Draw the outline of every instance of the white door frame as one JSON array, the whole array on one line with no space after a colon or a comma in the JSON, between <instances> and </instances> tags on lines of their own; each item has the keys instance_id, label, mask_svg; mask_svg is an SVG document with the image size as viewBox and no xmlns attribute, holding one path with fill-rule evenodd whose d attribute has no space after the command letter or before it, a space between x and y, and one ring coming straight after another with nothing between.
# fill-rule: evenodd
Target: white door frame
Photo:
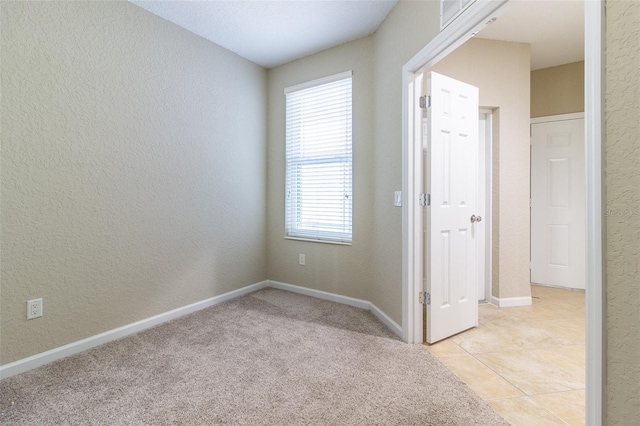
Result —
<instances>
[{"instance_id":1,"label":"white door frame","mask_svg":"<svg viewBox=\"0 0 640 426\"><path fill-rule=\"evenodd\" d=\"M484 164L480 165L479 172L479 180L483 183L479 188L479 211L481 211L484 218L484 237L482 242L482 247L479 247L480 258L482 262L478 271L483 274L484 292L485 298L478 301L488 302L491 300L492 278L492 176L492 154L493 134L492 130L493 122L493 110L480 107L479 115L485 115L485 131L483 136L479 135L479 140L482 141L479 147L484 157Z\"/></svg>"},{"instance_id":2,"label":"white door frame","mask_svg":"<svg viewBox=\"0 0 640 426\"><path fill-rule=\"evenodd\" d=\"M586 343L587 362L586 367L586 424L603 424L605 418L603 392L605 365L603 306L604 302L603 283L603 217L602 213L604 117L602 106L604 71L603 73L604 0L585 1L585 149L586 171ZM422 176L422 159L419 128L416 124L418 98L421 92L416 89L416 78L424 69L432 66L477 33L493 18L499 15L502 8L509 0L476 1L408 62L403 66L403 108L402 112L403 140L403 192L407 195L403 204L402 219L402 323L403 339L409 343L422 343L422 306L419 302L418 296L422 286L422 244L420 236L422 232L422 219L419 203L420 180Z\"/></svg>"},{"instance_id":3,"label":"white door frame","mask_svg":"<svg viewBox=\"0 0 640 426\"><path fill-rule=\"evenodd\" d=\"M539 117L531 118L530 123L531 125L536 124L563 121L578 119L582 119L585 117L584 112L579 112L577 113L572 113L564 114L549 116L543 116Z\"/></svg>"}]
</instances>

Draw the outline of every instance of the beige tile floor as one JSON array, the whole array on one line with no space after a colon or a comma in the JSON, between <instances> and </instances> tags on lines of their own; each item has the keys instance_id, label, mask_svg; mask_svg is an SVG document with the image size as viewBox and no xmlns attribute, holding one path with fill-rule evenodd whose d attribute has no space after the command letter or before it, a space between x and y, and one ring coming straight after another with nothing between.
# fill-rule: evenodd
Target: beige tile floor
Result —
<instances>
[{"instance_id":1,"label":"beige tile floor","mask_svg":"<svg viewBox=\"0 0 640 426\"><path fill-rule=\"evenodd\" d=\"M479 326L433 345L427 345L428 350L469 386L510 423L515 426L568 425L585 425L585 300L583 291L569 290L532 285L533 306L500 308L487 304L479 306Z\"/></svg>"}]
</instances>

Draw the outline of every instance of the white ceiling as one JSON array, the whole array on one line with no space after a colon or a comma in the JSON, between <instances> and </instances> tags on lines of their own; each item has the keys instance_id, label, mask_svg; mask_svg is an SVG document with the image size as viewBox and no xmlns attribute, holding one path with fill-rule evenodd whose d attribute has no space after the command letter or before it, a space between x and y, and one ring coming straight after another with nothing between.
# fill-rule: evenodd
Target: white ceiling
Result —
<instances>
[{"instance_id":1,"label":"white ceiling","mask_svg":"<svg viewBox=\"0 0 640 426\"><path fill-rule=\"evenodd\" d=\"M294 1L278 0L253 0L165 1L129 0L137 5L266 68L270 68L374 33L398 0L298 0Z\"/></svg>"},{"instance_id":2,"label":"white ceiling","mask_svg":"<svg viewBox=\"0 0 640 426\"><path fill-rule=\"evenodd\" d=\"M506 5L504 13L499 16L498 20L488 26L479 33L477 37L490 39L529 43L531 47L531 69L535 70L584 60L584 1L572 0L512 0Z\"/></svg>"},{"instance_id":3,"label":"white ceiling","mask_svg":"<svg viewBox=\"0 0 640 426\"><path fill-rule=\"evenodd\" d=\"M395 5L398 0L216 0L194 1L128 0L139 6L266 68L270 68L374 33ZM584 60L584 0L511 0L498 20L479 33L478 37L482 38L531 43L531 70Z\"/></svg>"}]
</instances>

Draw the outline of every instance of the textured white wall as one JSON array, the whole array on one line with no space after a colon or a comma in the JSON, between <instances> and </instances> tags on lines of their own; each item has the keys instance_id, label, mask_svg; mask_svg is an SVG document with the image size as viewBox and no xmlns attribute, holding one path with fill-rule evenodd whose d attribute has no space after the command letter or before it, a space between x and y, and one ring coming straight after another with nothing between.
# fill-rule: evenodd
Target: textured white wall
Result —
<instances>
[{"instance_id":1,"label":"textured white wall","mask_svg":"<svg viewBox=\"0 0 640 426\"><path fill-rule=\"evenodd\" d=\"M1 186L2 208L1 334L0 365L266 279L266 74L265 70L128 2L2 2L1 125L2 135ZM44 297L44 317L26 321L26 299Z\"/></svg>"},{"instance_id":2,"label":"textured white wall","mask_svg":"<svg viewBox=\"0 0 640 426\"><path fill-rule=\"evenodd\" d=\"M431 70L471 84L479 88L481 107L494 110L499 117L498 133L494 133L493 162L494 169L493 190L493 264L492 295L501 298L530 296L530 272L529 268L530 236L530 216L529 201L530 169L530 48L528 44L473 38L433 66Z\"/></svg>"},{"instance_id":3,"label":"textured white wall","mask_svg":"<svg viewBox=\"0 0 640 426\"><path fill-rule=\"evenodd\" d=\"M606 244L606 279L607 381L606 386L607 406L607 425L626 425L637 424L640 414L640 166L640 1L608 1L606 5L606 92L605 96L606 124L606 162L605 166L606 180Z\"/></svg>"},{"instance_id":4,"label":"textured white wall","mask_svg":"<svg viewBox=\"0 0 640 426\"><path fill-rule=\"evenodd\" d=\"M372 160L372 121L371 112L373 99L372 74L373 50L371 37L366 37L269 70L269 110L268 219L268 272L269 279L368 300L368 289L371 276L370 250L372 229L371 206L375 190L372 182L374 170L371 166ZM349 246L290 240L284 240L285 172L285 103L284 88L348 70L353 70L353 244ZM300 252L306 254L306 266L301 266L297 263Z\"/></svg>"}]
</instances>

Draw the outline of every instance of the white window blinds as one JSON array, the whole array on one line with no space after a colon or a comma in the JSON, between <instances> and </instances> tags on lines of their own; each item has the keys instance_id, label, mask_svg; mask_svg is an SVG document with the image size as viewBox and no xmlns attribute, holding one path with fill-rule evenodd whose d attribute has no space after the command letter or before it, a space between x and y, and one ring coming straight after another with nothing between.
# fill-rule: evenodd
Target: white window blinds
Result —
<instances>
[{"instance_id":1,"label":"white window blinds","mask_svg":"<svg viewBox=\"0 0 640 426\"><path fill-rule=\"evenodd\" d=\"M352 80L351 71L285 89L286 103L286 202L285 210L286 238L350 244L352 240Z\"/></svg>"}]
</instances>

